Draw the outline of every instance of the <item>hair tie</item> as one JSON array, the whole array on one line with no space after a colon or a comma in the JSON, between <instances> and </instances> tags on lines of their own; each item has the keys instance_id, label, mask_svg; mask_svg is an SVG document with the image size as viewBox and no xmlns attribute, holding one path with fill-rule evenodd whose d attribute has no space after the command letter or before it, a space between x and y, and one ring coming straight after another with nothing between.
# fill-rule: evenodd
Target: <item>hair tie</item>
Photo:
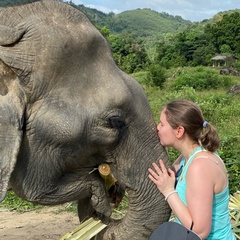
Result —
<instances>
[{"instance_id":1,"label":"hair tie","mask_svg":"<svg viewBox=\"0 0 240 240\"><path fill-rule=\"evenodd\" d=\"M203 128L207 128L206 127L208 123L209 122L205 121L203 123Z\"/></svg>"}]
</instances>

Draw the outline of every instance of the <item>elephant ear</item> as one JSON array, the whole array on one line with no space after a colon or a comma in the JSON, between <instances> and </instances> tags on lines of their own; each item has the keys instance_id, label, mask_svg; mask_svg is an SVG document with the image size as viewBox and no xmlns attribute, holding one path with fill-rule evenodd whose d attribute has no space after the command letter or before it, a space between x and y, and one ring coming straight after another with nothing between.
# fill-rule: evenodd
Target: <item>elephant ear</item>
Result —
<instances>
[{"instance_id":1,"label":"elephant ear","mask_svg":"<svg viewBox=\"0 0 240 240\"><path fill-rule=\"evenodd\" d=\"M30 79L32 68L35 58L34 54L31 51L26 45L28 45L28 40L24 41L24 37L27 30L20 26L15 28L2 25L0 25L0 59L14 71L17 75L22 85L26 85Z\"/></svg>"},{"instance_id":2,"label":"elephant ear","mask_svg":"<svg viewBox=\"0 0 240 240\"><path fill-rule=\"evenodd\" d=\"M22 128L24 119L23 119L25 108L25 95L20 85L18 77L16 75L9 66L8 66L0 60L0 200L1 202L4 198L8 189L9 180L14 169L17 159L18 154L20 147L22 136Z\"/></svg>"},{"instance_id":3,"label":"elephant ear","mask_svg":"<svg viewBox=\"0 0 240 240\"><path fill-rule=\"evenodd\" d=\"M2 25L0 25L0 45L3 46L13 44L17 42L23 35L25 31L23 30Z\"/></svg>"}]
</instances>

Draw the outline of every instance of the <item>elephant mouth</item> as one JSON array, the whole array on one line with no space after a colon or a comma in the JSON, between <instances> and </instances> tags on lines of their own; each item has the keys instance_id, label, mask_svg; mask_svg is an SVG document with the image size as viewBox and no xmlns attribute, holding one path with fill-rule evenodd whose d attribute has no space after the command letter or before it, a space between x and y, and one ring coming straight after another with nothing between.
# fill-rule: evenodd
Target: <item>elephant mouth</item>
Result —
<instances>
[{"instance_id":1,"label":"elephant mouth","mask_svg":"<svg viewBox=\"0 0 240 240\"><path fill-rule=\"evenodd\" d=\"M125 187L123 187L115 177L111 171L110 167L107 163L103 163L96 168L92 171L98 170L98 180L100 185L104 185L102 188L106 190L101 194L101 199L108 203L108 206L105 205L105 208L96 208L95 202L100 200L98 199L96 200L95 194L86 198L80 199L78 201L78 215L80 222L86 221L87 219L92 217L95 218L100 219L103 223L108 224L115 221L120 219L126 215L127 209L126 211L128 205L127 194Z\"/></svg>"},{"instance_id":2,"label":"elephant mouth","mask_svg":"<svg viewBox=\"0 0 240 240\"><path fill-rule=\"evenodd\" d=\"M167 204L158 192L154 187L150 194L146 191L142 191L142 186L144 182L141 185L139 189L121 185L121 179L118 180L110 173L105 176L99 170L98 179L104 185L105 193L100 196L92 195L87 198L78 200L78 215L81 223L92 217L96 219L100 219L107 227L97 234L97 240L129 240L127 239L136 240L140 239L143 240L147 240L152 232L157 226L157 225L163 221L167 221L170 215L170 209ZM152 211L156 211L156 214L152 215ZM115 170L113 166L113 174ZM104 202L108 204L101 204Z\"/></svg>"},{"instance_id":3,"label":"elephant mouth","mask_svg":"<svg viewBox=\"0 0 240 240\"><path fill-rule=\"evenodd\" d=\"M98 170L101 177L103 178L105 187L108 193L108 196L110 200L110 203L114 205L114 208L118 208L119 204L121 203L123 198L125 194L125 189L120 185L118 181L114 176L111 171L111 170L110 166L106 163L102 163L104 164L99 165Z\"/></svg>"}]
</instances>

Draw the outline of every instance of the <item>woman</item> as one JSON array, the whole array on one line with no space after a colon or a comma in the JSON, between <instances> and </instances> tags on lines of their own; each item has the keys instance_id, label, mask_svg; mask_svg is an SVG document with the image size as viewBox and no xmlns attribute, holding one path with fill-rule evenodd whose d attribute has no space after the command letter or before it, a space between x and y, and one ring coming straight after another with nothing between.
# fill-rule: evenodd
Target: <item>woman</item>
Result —
<instances>
[{"instance_id":1,"label":"woman","mask_svg":"<svg viewBox=\"0 0 240 240\"><path fill-rule=\"evenodd\" d=\"M228 204L229 200L228 178L226 169L223 162L216 152L220 145L220 141L217 133L213 126L204 120L203 114L198 106L193 102L182 100L178 100L168 103L161 113L160 118L160 122L157 127L159 137L162 145L177 149L181 154L174 163L172 169L166 169L162 160L159 161L160 167L155 163L153 163L153 169L149 168L149 177L156 185L160 192L164 195L176 217L176 221L188 228L193 224L193 231L199 235L202 239L213 240L232 240L236 239L232 231L229 216ZM175 181L177 181L176 190L175 187Z\"/></svg>"}]
</instances>

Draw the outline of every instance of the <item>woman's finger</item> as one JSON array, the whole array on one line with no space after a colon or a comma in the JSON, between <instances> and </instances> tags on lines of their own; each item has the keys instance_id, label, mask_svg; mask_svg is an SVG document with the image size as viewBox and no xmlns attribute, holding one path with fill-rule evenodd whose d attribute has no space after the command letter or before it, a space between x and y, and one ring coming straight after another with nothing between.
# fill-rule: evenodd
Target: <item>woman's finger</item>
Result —
<instances>
[{"instance_id":1,"label":"woman's finger","mask_svg":"<svg viewBox=\"0 0 240 240\"><path fill-rule=\"evenodd\" d=\"M161 169L159 167L156 163L154 163L152 164L154 168L158 175L161 175L162 173Z\"/></svg>"},{"instance_id":2,"label":"woman's finger","mask_svg":"<svg viewBox=\"0 0 240 240\"><path fill-rule=\"evenodd\" d=\"M167 172L167 170L164 164L163 160L160 159L159 162L160 166L162 170L162 173L166 174Z\"/></svg>"},{"instance_id":3,"label":"woman's finger","mask_svg":"<svg viewBox=\"0 0 240 240\"><path fill-rule=\"evenodd\" d=\"M156 184L157 184L157 180L150 174L148 176L151 181Z\"/></svg>"},{"instance_id":4,"label":"woman's finger","mask_svg":"<svg viewBox=\"0 0 240 240\"><path fill-rule=\"evenodd\" d=\"M148 170L151 175L156 179L160 176L150 168Z\"/></svg>"}]
</instances>

